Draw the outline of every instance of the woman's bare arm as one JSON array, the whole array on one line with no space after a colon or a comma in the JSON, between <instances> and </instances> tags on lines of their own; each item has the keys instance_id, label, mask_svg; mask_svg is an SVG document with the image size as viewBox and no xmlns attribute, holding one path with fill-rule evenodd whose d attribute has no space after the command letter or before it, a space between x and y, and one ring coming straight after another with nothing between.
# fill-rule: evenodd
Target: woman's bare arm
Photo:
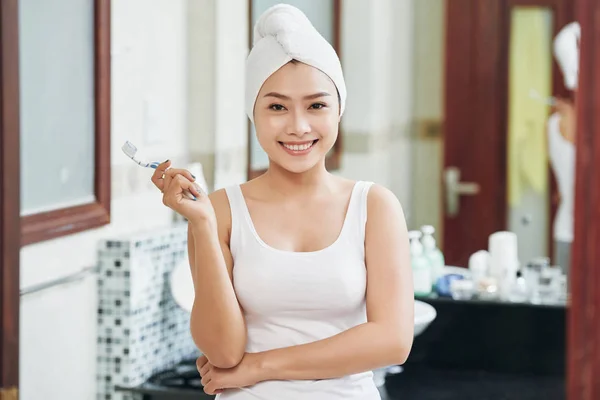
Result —
<instances>
[{"instance_id":1,"label":"woman's bare arm","mask_svg":"<svg viewBox=\"0 0 600 400\"><path fill-rule=\"evenodd\" d=\"M238 364L243 357L246 345L246 330L244 318L233 287L232 280L233 261L229 246L231 215L227 195L223 189L212 193L209 197L215 211L217 223L208 221L188 225L188 253L195 291L195 298L191 315L191 333L195 343L213 365L222 368L231 368Z\"/></svg>"}]
</instances>

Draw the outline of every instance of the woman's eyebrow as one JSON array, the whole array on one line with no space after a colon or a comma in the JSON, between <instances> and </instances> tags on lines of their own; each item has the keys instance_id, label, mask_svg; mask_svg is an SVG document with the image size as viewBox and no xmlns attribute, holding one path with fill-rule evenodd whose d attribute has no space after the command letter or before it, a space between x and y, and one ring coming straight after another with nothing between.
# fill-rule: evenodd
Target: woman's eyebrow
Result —
<instances>
[{"instance_id":1,"label":"woman's eyebrow","mask_svg":"<svg viewBox=\"0 0 600 400\"><path fill-rule=\"evenodd\" d=\"M318 98L321 97L325 97L330 96L332 95L327 92L319 92L305 96L304 97L305 100ZM270 92L266 94L262 97L273 97L278 98L284 100L288 100L292 99L288 96L275 92Z\"/></svg>"}]
</instances>

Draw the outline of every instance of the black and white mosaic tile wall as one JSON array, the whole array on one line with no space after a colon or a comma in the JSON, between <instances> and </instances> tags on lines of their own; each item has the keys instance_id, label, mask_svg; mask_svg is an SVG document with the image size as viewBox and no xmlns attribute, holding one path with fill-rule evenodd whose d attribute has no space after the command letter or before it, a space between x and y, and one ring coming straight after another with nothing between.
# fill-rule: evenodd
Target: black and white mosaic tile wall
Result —
<instances>
[{"instance_id":1,"label":"black and white mosaic tile wall","mask_svg":"<svg viewBox=\"0 0 600 400\"><path fill-rule=\"evenodd\" d=\"M172 298L169 281L170 273L177 264L187 258L187 224L182 224L164 231L159 231L122 240L105 240L99 244L99 277L98 340L97 379L98 383L97 400L133 400L138 398L115 390L115 386L134 386L143 383L153 374L197 354L197 350L191 338L189 330L189 314L180 308Z\"/></svg>"}]
</instances>

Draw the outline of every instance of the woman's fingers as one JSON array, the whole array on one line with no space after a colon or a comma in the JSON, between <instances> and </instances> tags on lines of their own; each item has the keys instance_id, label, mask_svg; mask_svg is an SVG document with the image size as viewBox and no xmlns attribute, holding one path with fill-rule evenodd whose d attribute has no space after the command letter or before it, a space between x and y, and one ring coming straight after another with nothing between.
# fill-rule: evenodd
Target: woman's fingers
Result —
<instances>
[{"instance_id":1,"label":"woman's fingers","mask_svg":"<svg viewBox=\"0 0 600 400\"><path fill-rule=\"evenodd\" d=\"M214 388L215 385L210 385L212 380L212 367L208 360L205 356L201 356L196 360L196 365L201 377L201 383L204 388L204 391L209 394L218 394L224 392L224 389Z\"/></svg>"},{"instance_id":2,"label":"woman's fingers","mask_svg":"<svg viewBox=\"0 0 600 400\"><path fill-rule=\"evenodd\" d=\"M203 375L202 376L201 383L205 388L207 385L211 380L211 371L206 371L208 372Z\"/></svg>"},{"instance_id":3,"label":"woman's fingers","mask_svg":"<svg viewBox=\"0 0 600 400\"><path fill-rule=\"evenodd\" d=\"M184 176L185 177L190 181L195 181L195 176L191 174L188 170L172 168L167 170L165 174L175 175L179 174Z\"/></svg>"},{"instance_id":4,"label":"woman's fingers","mask_svg":"<svg viewBox=\"0 0 600 400\"><path fill-rule=\"evenodd\" d=\"M168 190L171 183L175 176L179 175L186 178L190 182L194 182L195 178L190 172L184 169L180 169L170 168L165 171L164 174L163 184L162 191L165 192Z\"/></svg>"},{"instance_id":5,"label":"woman's fingers","mask_svg":"<svg viewBox=\"0 0 600 400\"><path fill-rule=\"evenodd\" d=\"M204 392L208 394L213 395L218 394L224 392L224 390L222 389L217 388L215 383L211 380L209 380L205 386L203 383L204 388Z\"/></svg>"},{"instance_id":6,"label":"woman's fingers","mask_svg":"<svg viewBox=\"0 0 600 400\"><path fill-rule=\"evenodd\" d=\"M160 164L159 165L155 170L152 176L151 180L156 187L162 192L164 189L163 175L171 165L171 161L170 160L166 160L166 161Z\"/></svg>"},{"instance_id":7,"label":"woman's fingers","mask_svg":"<svg viewBox=\"0 0 600 400\"><path fill-rule=\"evenodd\" d=\"M179 174L185 177L190 181L195 181L195 176L187 170L183 169L169 168L171 166L171 162L172 161L168 160L158 165L153 174L151 180L156 187L163 193L167 190L171 181L173 177Z\"/></svg>"},{"instance_id":8,"label":"woman's fingers","mask_svg":"<svg viewBox=\"0 0 600 400\"><path fill-rule=\"evenodd\" d=\"M211 365L208 362L200 368L200 375L203 376L207 374L210 369Z\"/></svg>"},{"instance_id":9,"label":"woman's fingers","mask_svg":"<svg viewBox=\"0 0 600 400\"><path fill-rule=\"evenodd\" d=\"M182 196L185 198L193 201L199 198L201 195L196 183L191 181L187 178L180 174L171 177L168 173L165 177L163 196L163 204L171 207L180 202ZM189 196L190 192L194 197Z\"/></svg>"},{"instance_id":10,"label":"woman's fingers","mask_svg":"<svg viewBox=\"0 0 600 400\"><path fill-rule=\"evenodd\" d=\"M208 363L208 360L206 356L204 355L199 356L196 361L196 366L199 373L201 371L202 367Z\"/></svg>"}]
</instances>

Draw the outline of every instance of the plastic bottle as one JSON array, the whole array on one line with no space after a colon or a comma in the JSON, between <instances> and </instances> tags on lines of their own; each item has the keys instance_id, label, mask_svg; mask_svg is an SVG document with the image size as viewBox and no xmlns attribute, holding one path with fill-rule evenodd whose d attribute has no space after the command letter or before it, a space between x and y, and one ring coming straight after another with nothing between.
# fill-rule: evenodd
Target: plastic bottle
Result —
<instances>
[{"instance_id":1,"label":"plastic bottle","mask_svg":"<svg viewBox=\"0 0 600 400\"><path fill-rule=\"evenodd\" d=\"M423 246L420 240L422 236L422 232L414 230L416 231L409 231L410 247L411 264L413 276L414 292L416 296L426 296L431 294L433 281L431 271L430 263L424 254Z\"/></svg>"},{"instance_id":2,"label":"plastic bottle","mask_svg":"<svg viewBox=\"0 0 600 400\"><path fill-rule=\"evenodd\" d=\"M423 234L422 242L424 253L430 264L433 284L435 284L439 277L443 276L445 264L445 260L443 254L436 244L436 241L434 237L435 229L432 225L425 225L420 228Z\"/></svg>"},{"instance_id":3,"label":"plastic bottle","mask_svg":"<svg viewBox=\"0 0 600 400\"><path fill-rule=\"evenodd\" d=\"M521 271L517 271L515 280L513 285L510 289L508 299L512 302L522 303L528 300L529 293L525 278L523 276Z\"/></svg>"}]
</instances>

